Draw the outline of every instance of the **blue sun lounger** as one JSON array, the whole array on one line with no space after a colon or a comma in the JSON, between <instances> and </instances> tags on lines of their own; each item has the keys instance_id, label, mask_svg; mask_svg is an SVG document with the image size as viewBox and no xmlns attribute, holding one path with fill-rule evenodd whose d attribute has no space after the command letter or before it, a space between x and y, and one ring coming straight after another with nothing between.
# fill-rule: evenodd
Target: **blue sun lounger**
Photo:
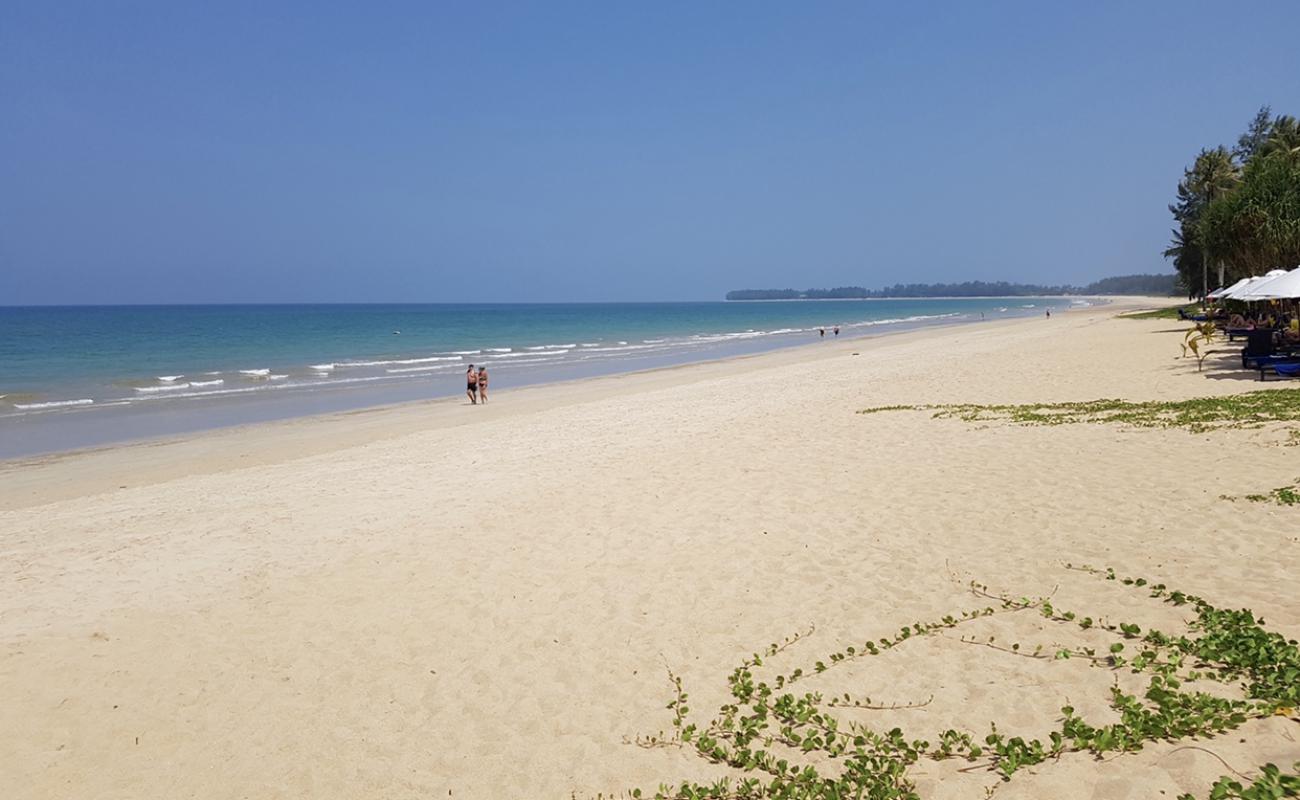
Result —
<instances>
[{"instance_id":1,"label":"blue sun lounger","mask_svg":"<svg viewBox=\"0 0 1300 800\"><path fill-rule=\"evenodd\" d=\"M1266 380L1266 376L1270 371L1282 378L1295 377L1300 377L1300 357L1265 357L1256 359L1256 366L1259 370L1261 382Z\"/></svg>"}]
</instances>

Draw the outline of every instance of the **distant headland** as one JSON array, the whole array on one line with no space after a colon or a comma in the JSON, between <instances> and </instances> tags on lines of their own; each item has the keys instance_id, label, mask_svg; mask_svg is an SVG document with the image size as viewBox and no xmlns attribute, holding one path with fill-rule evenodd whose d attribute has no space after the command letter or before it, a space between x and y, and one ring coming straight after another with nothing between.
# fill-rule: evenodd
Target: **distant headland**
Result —
<instances>
[{"instance_id":1,"label":"distant headland","mask_svg":"<svg viewBox=\"0 0 1300 800\"><path fill-rule=\"evenodd\" d=\"M913 284L900 284L876 290L853 286L839 287L828 289L745 289L728 291L725 297L727 301L814 299L862 299L948 297L993 297L1091 295L1129 295L1174 296L1182 293L1177 283L1179 276L1172 274L1141 274L1104 278L1082 287L1066 285L1054 286L1000 282L969 281L961 283Z\"/></svg>"}]
</instances>

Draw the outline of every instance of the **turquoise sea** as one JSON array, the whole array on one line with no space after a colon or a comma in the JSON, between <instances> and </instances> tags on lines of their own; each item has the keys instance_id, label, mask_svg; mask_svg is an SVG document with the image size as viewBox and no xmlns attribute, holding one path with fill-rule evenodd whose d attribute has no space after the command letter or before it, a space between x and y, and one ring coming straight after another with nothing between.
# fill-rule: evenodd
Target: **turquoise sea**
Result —
<instances>
[{"instance_id":1,"label":"turquoise sea","mask_svg":"<svg viewBox=\"0 0 1300 800\"><path fill-rule=\"evenodd\" d=\"M470 363L488 365L496 388L676 364L820 341L816 328L840 326L841 338L1043 312L1083 301L1061 298L673 303L0 307L0 458L223 425L460 393L463 373Z\"/></svg>"}]
</instances>

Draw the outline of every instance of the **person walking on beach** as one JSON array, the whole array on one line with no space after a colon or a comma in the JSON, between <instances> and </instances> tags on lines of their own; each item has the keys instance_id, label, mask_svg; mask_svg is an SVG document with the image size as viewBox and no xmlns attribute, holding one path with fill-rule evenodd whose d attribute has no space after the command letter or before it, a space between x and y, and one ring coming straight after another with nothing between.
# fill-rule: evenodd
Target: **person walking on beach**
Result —
<instances>
[{"instance_id":1,"label":"person walking on beach","mask_svg":"<svg viewBox=\"0 0 1300 800\"><path fill-rule=\"evenodd\" d=\"M478 389L480 401L485 404L488 402L488 372L485 366L478 367Z\"/></svg>"},{"instance_id":2,"label":"person walking on beach","mask_svg":"<svg viewBox=\"0 0 1300 800\"><path fill-rule=\"evenodd\" d=\"M477 404L477 399L476 394L478 387L478 374L473 364L470 364L466 375L467 381L467 395L471 401L471 404Z\"/></svg>"}]
</instances>

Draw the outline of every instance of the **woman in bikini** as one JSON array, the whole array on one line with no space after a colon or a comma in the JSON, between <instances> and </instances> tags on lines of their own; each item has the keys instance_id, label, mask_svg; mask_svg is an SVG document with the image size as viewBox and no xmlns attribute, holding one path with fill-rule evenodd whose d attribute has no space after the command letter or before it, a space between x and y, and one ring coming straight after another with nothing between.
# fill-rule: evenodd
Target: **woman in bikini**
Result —
<instances>
[{"instance_id":1,"label":"woman in bikini","mask_svg":"<svg viewBox=\"0 0 1300 800\"><path fill-rule=\"evenodd\" d=\"M467 395L473 404L477 404L476 393L478 386L478 374L475 369L474 365L470 364L467 373Z\"/></svg>"},{"instance_id":2,"label":"woman in bikini","mask_svg":"<svg viewBox=\"0 0 1300 800\"><path fill-rule=\"evenodd\" d=\"M479 395L481 402L486 403L488 399L487 393L488 385L488 372L486 368L482 366L478 368L478 383Z\"/></svg>"}]
</instances>

